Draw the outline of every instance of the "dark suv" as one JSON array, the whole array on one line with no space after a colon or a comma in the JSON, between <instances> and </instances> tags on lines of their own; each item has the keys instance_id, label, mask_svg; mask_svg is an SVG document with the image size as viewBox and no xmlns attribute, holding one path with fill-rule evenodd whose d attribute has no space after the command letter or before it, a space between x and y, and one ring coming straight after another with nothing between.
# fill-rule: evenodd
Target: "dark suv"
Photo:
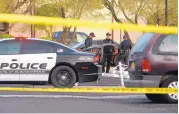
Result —
<instances>
[{"instance_id":1,"label":"dark suv","mask_svg":"<svg viewBox=\"0 0 179 114\"><path fill-rule=\"evenodd\" d=\"M126 80L125 82L126 86L131 87L149 87L170 88L178 88L178 35L164 35L151 33L147 33L143 35L142 35L137 41L130 53L128 61L129 68L130 80ZM178 102L178 94L146 94L147 98L155 102L169 102L171 103Z\"/></svg>"}]
</instances>

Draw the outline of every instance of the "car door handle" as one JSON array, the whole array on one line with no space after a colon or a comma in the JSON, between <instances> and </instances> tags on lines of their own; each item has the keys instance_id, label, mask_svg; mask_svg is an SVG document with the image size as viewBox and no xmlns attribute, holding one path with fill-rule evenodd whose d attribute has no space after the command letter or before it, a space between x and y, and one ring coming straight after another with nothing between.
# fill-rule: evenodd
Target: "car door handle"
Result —
<instances>
[{"instance_id":1,"label":"car door handle","mask_svg":"<svg viewBox=\"0 0 179 114\"><path fill-rule=\"evenodd\" d=\"M17 59L12 59L12 61L17 61Z\"/></svg>"},{"instance_id":2,"label":"car door handle","mask_svg":"<svg viewBox=\"0 0 179 114\"><path fill-rule=\"evenodd\" d=\"M47 57L47 59L53 59L53 57Z\"/></svg>"}]
</instances>

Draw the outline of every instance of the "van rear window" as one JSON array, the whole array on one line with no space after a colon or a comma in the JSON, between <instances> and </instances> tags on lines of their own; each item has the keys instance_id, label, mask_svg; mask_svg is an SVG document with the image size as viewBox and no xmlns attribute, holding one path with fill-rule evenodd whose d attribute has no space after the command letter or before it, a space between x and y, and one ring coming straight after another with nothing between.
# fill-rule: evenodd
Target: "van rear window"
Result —
<instances>
[{"instance_id":1,"label":"van rear window","mask_svg":"<svg viewBox=\"0 0 179 114\"><path fill-rule=\"evenodd\" d=\"M136 42L136 43L133 48L132 47L131 53L139 52L143 52L148 43L152 38L155 34L153 33L147 33L145 34L140 37L139 38Z\"/></svg>"}]
</instances>

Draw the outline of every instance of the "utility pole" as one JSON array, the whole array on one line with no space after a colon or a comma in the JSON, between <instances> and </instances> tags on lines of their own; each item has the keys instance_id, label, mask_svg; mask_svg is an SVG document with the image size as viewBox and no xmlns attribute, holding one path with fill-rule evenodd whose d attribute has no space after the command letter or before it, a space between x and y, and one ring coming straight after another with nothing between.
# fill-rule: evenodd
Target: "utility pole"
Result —
<instances>
[{"instance_id":1,"label":"utility pole","mask_svg":"<svg viewBox=\"0 0 179 114\"><path fill-rule=\"evenodd\" d=\"M168 23L168 0L165 0L165 24L167 27Z\"/></svg>"},{"instance_id":2,"label":"utility pole","mask_svg":"<svg viewBox=\"0 0 179 114\"><path fill-rule=\"evenodd\" d=\"M114 40L114 29L112 29L112 40ZM114 0L112 0L112 6L114 9ZM114 19L112 14L112 23L114 23Z\"/></svg>"},{"instance_id":3,"label":"utility pole","mask_svg":"<svg viewBox=\"0 0 179 114\"><path fill-rule=\"evenodd\" d=\"M30 0L30 14L32 17L35 13L35 1L34 0ZM33 24L31 24L31 38L35 38L35 28Z\"/></svg>"}]
</instances>

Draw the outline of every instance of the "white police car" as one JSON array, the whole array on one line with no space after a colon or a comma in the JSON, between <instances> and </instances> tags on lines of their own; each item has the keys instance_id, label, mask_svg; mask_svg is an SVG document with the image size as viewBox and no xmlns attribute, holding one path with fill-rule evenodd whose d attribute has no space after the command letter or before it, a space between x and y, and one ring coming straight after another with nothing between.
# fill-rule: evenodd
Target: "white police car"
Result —
<instances>
[{"instance_id":1,"label":"white police car","mask_svg":"<svg viewBox=\"0 0 179 114\"><path fill-rule=\"evenodd\" d=\"M50 41L33 38L11 38L7 39L1 39L0 42L0 81L9 83L13 82L17 83L24 82L26 83L31 82L47 82L51 84L55 87L73 87L76 82L86 82L97 81L100 77L102 73L101 66L95 63L96 59L95 55L90 53L79 52L79 51L72 49L62 44Z\"/></svg>"}]
</instances>

